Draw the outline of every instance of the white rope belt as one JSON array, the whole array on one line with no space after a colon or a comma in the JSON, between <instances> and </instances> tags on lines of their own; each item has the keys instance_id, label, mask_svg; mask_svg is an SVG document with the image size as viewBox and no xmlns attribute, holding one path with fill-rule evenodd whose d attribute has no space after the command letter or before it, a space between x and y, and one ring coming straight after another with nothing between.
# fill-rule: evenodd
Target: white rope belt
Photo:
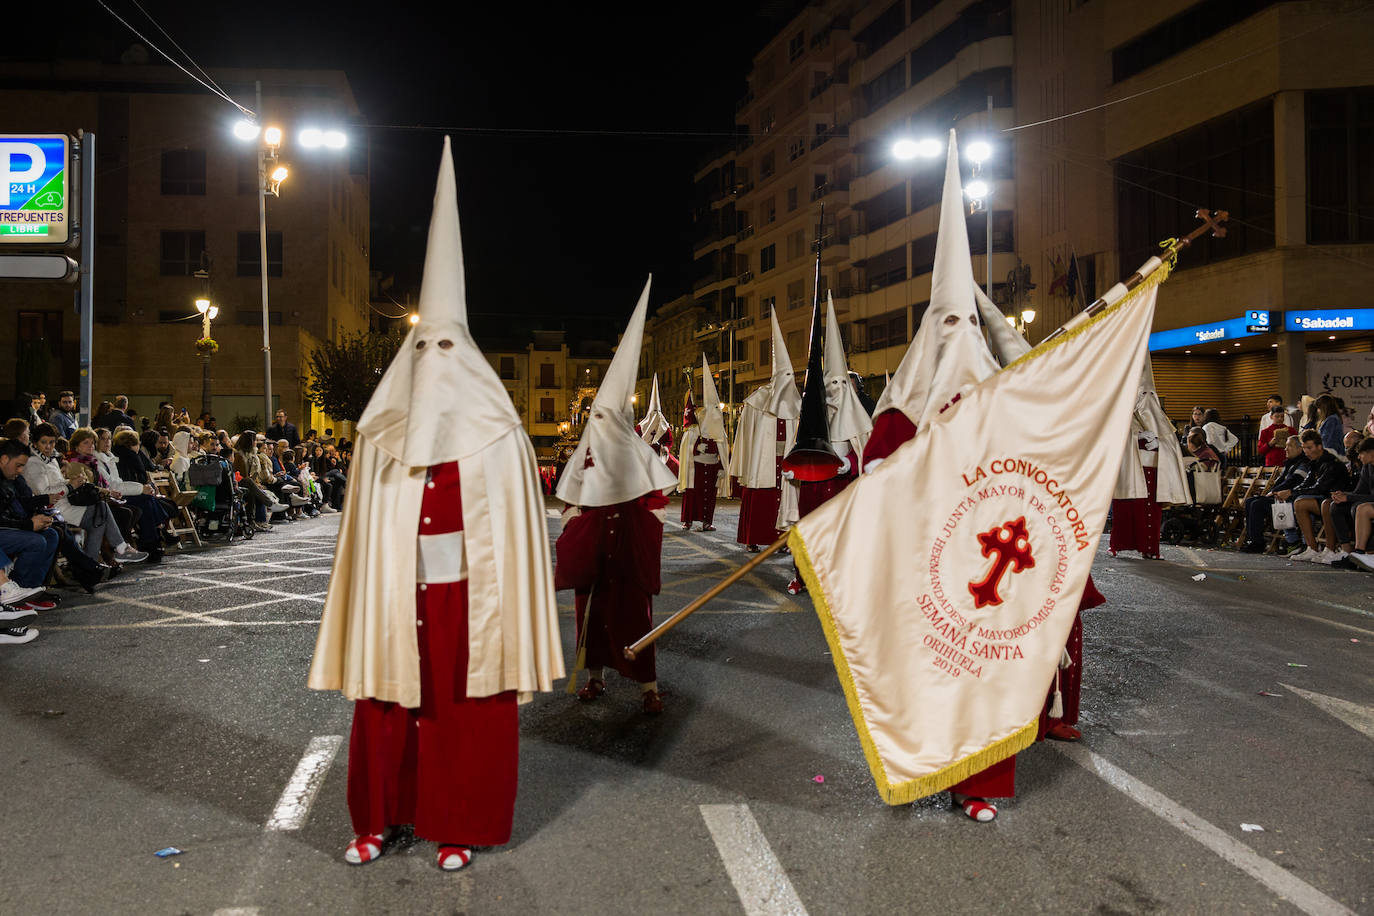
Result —
<instances>
[{"instance_id":1,"label":"white rope belt","mask_svg":"<svg viewBox=\"0 0 1374 916\"><path fill-rule=\"evenodd\" d=\"M461 530L442 534L418 536L417 567L417 583L448 583L466 580L467 574L464 534Z\"/></svg>"}]
</instances>

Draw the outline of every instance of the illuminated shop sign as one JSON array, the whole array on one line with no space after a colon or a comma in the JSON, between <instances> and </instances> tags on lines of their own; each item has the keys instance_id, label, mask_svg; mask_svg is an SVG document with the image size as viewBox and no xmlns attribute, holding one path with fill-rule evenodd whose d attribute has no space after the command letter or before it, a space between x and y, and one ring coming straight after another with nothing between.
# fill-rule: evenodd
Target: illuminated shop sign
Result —
<instances>
[{"instance_id":1,"label":"illuminated shop sign","mask_svg":"<svg viewBox=\"0 0 1374 916\"><path fill-rule=\"evenodd\" d=\"M1193 346L1199 344L1245 338L1268 332L1271 312L1252 309L1244 316L1212 323L1168 330L1152 333L1149 338L1149 348L1152 352Z\"/></svg>"},{"instance_id":2,"label":"illuminated shop sign","mask_svg":"<svg viewBox=\"0 0 1374 916\"><path fill-rule=\"evenodd\" d=\"M1287 312L1285 320L1285 329L1289 331L1330 331L1353 330L1374 330L1374 309L1347 309L1343 310L1304 310Z\"/></svg>"}]
</instances>

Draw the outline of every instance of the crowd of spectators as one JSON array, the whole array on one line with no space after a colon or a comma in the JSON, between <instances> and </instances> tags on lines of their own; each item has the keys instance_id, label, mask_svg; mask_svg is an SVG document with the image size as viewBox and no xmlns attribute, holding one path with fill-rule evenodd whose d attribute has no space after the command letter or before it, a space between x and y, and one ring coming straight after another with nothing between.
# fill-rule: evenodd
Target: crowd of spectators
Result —
<instances>
[{"instance_id":1,"label":"crowd of spectators","mask_svg":"<svg viewBox=\"0 0 1374 916\"><path fill-rule=\"evenodd\" d=\"M336 441L330 428L321 436L311 428L303 438L282 409L264 433L246 430L233 437L206 412L192 422L187 411L164 402L152 418L138 416L124 396L100 402L86 427L80 425L73 392L63 390L52 407L44 394L25 395L0 435L0 645L29 643L38 633L28 622L61 601L52 588L79 587L91 594L102 582L119 575L126 563L159 563L167 548L181 544L176 521L206 510L173 498L180 492L196 490L189 480L193 463L220 463L243 498L255 531L271 532L273 524L342 510L352 449L346 439Z\"/></svg>"},{"instance_id":2,"label":"crowd of spectators","mask_svg":"<svg viewBox=\"0 0 1374 916\"><path fill-rule=\"evenodd\" d=\"M1297 406L1288 406L1279 394L1269 396L1255 445L1257 458L1268 468L1277 468L1264 493L1245 499L1245 531L1241 550L1253 553L1265 553L1270 536L1276 541L1276 552L1294 560L1313 562L1349 569L1374 571L1374 408L1361 426L1341 400L1330 394L1303 396ZM1242 443L1222 423L1216 410L1197 407L1192 411L1192 424L1181 433L1184 449L1208 470L1224 467L1228 455ZM1282 511L1275 512L1275 503L1283 504Z\"/></svg>"}]
</instances>

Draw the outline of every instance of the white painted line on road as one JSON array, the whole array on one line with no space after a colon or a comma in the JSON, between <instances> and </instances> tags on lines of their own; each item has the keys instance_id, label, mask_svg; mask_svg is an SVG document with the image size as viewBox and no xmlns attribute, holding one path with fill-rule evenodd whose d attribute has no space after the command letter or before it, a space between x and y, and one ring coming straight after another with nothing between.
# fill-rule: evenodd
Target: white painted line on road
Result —
<instances>
[{"instance_id":1,"label":"white painted line on road","mask_svg":"<svg viewBox=\"0 0 1374 916\"><path fill-rule=\"evenodd\" d=\"M227 907L218 909L213 912L212 916L259 916L260 912L260 908L256 907Z\"/></svg>"},{"instance_id":2,"label":"white painted line on road","mask_svg":"<svg viewBox=\"0 0 1374 916\"><path fill-rule=\"evenodd\" d=\"M1155 790L1082 745L1046 742L1055 750L1102 779L1108 784L1264 885L1279 896L1311 916L1354 916L1353 911L1274 863L1257 854L1249 847L1193 812Z\"/></svg>"},{"instance_id":3,"label":"white painted line on road","mask_svg":"<svg viewBox=\"0 0 1374 916\"><path fill-rule=\"evenodd\" d=\"M305 753L287 784L265 829L269 831L287 831L299 829L303 824L316 794L342 742L342 736L330 735L312 737Z\"/></svg>"},{"instance_id":4,"label":"white painted line on road","mask_svg":"<svg viewBox=\"0 0 1374 916\"><path fill-rule=\"evenodd\" d=\"M1374 740L1374 708L1362 705L1346 700L1299 688L1286 684L1280 685L1312 703L1319 708L1370 738Z\"/></svg>"},{"instance_id":5,"label":"white painted line on road","mask_svg":"<svg viewBox=\"0 0 1374 916\"><path fill-rule=\"evenodd\" d=\"M1207 568L1208 564L1196 549L1187 547L1179 547L1178 549L1185 554L1194 565L1203 568Z\"/></svg>"},{"instance_id":6,"label":"white painted line on road","mask_svg":"<svg viewBox=\"0 0 1374 916\"><path fill-rule=\"evenodd\" d=\"M738 895L746 916L805 916L806 911L747 805L700 805L700 811Z\"/></svg>"},{"instance_id":7,"label":"white painted line on road","mask_svg":"<svg viewBox=\"0 0 1374 916\"><path fill-rule=\"evenodd\" d=\"M1294 616L1313 621L1369 636L1374 638L1374 631L1369 630L1318 616L1304 614L1287 609L1278 608L1287 615Z\"/></svg>"}]
</instances>

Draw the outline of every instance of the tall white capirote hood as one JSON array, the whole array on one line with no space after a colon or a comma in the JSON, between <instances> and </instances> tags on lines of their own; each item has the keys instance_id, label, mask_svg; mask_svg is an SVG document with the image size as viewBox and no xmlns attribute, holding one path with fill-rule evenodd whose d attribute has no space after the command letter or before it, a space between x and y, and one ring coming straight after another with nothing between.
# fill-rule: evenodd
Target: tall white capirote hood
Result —
<instances>
[{"instance_id":1,"label":"tall white capirote hood","mask_svg":"<svg viewBox=\"0 0 1374 916\"><path fill-rule=\"evenodd\" d=\"M594 399L579 442L567 463L556 490L557 497L569 504L588 508L613 505L633 500L650 493L675 488L679 479L664 464L655 451L634 430L633 399L640 357L652 276L644 287L614 356Z\"/></svg>"},{"instance_id":2,"label":"tall white capirote hood","mask_svg":"<svg viewBox=\"0 0 1374 916\"><path fill-rule=\"evenodd\" d=\"M705 354L703 354L703 403L696 409L702 437L715 440L720 443L726 444L726 430L723 414L720 407L721 402ZM727 461L726 451L722 447L721 452L722 463Z\"/></svg>"},{"instance_id":3,"label":"tall white capirote hood","mask_svg":"<svg viewBox=\"0 0 1374 916\"><path fill-rule=\"evenodd\" d=\"M984 293L975 282L974 291L979 313L988 330L991 348L995 356L1002 366L1006 366L1030 351L1031 347L1026 338L1011 325L1001 311Z\"/></svg>"},{"instance_id":4,"label":"tall white capirote hood","mask_svg":"<svg viewBox=\"0 0 1374 916\"><path fill-rule=\"evenodd\" d=\"M659 385L657 373L652 376L651 392L647 412L639 424L641 438L647 443L653 444L665 431L670 430L670 424L661 409Z\"/></svg>"},{"instance_id":5,"label":"tall white capirote hood","mask_svg":"<svg viewBox=\"0 0 1374 916\"><path fill-rule=\"evenodd\" d=\"M902 361L875 408L875 416L888 409L900 409L918 428L927 415L942 410L962 387L988 377L998 369L978 327L971 257L969 247L955 130L949 132L945 176L929 304L919 328Z\"/></svg>"},{"instance_id":6,"label":"tall white capirote hood","mask_svg":"<svg viewBox=\"0 0 1374 916\"><path fill-rule=\"evenodd\" d=\"M831 441L837 442L863 438L872 431L873 424L850 380L846 355L833 300L827 291L827 322L824 344L824 368L829 434Z\"/></svg>"},{"instance_id":7,"label":"tall white capirote hood","mask_svg":"<svg viewBox=\"0 0 1374 916\"><path fill-rule=\"evenodd\" d=\"M463 256L456 196L456 183L449 137L445 137L436 187L419 302L419 321L407 334L357 424L357 430L379 450L408 467L428 467L478 453L521 422L500 379L479 350L468 329Z\"/></svg>"},{"instance_id":8,"label":"tall white capirote hood","mask_svg":"<svg viewBox=\"0 0 1374 916\"><path fill-rule=\"evenodd\" d=\"M774 309L770 310L772 342L772 372L763 409L780 419L789 420L799 418L802 400L800 392L796 384L792 362Z\"/></svg>"}]
</instances>

